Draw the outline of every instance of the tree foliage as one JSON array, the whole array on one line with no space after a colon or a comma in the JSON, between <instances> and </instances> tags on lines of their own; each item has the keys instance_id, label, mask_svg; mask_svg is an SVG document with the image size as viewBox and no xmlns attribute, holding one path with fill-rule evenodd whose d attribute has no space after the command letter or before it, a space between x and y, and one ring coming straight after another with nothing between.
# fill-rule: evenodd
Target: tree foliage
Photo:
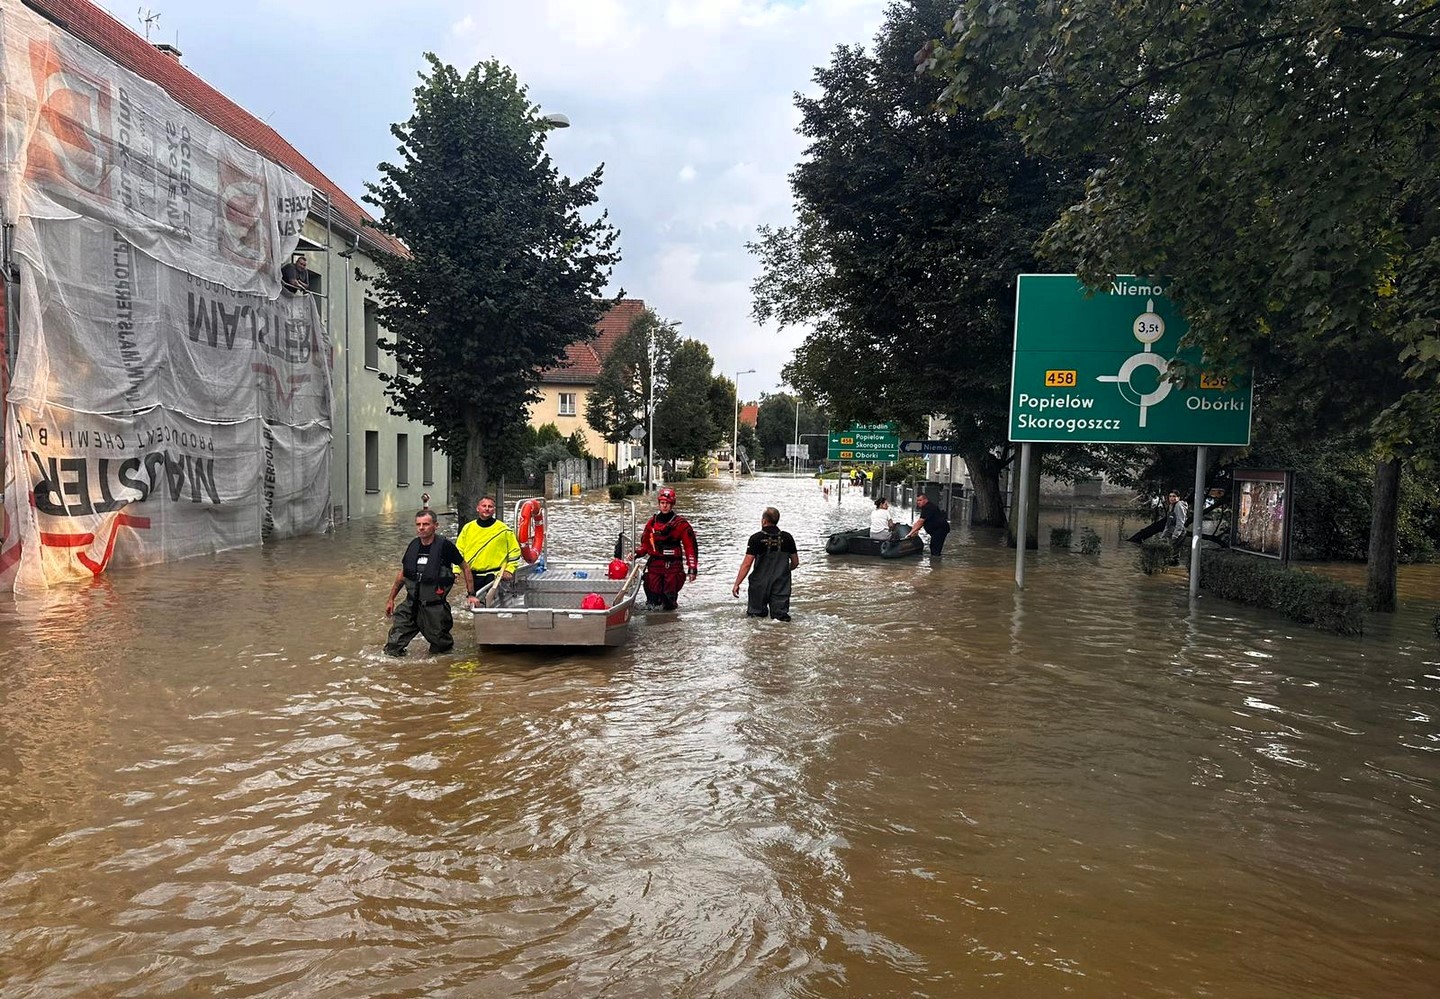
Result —
<instances>
[{"instance_id":1,"label":"tree foliage","mask_svg":"<svg viewBox=\"0 0 1440 999\"><path fill-rule=\"evenodd\" d=\"M1387 457L1432 457L1440 419L1440 137L1435 125L1440 107L1440 6L1425 0L1221 0L1197 5L1150 0L964 1L943 44L930 48L927 63L947 84L946 98L1015 125L1031 152L1054 155L1095 154L1102 165L1090 175L1085 198L1065 213L1046 238L1046 251L1071 261L1094 286L1117 273L1161 274L1191 324L1187 342L1201 345L1212 362L1283 373L1274 404L1304 406L1323 398L1323 422L1365 430ZM1393 605L1394 524L1372 523L1371 596L1384 604L1384 568Z\"/></svg>"},{"instance_id":2,"label":"tree foliage","mask_svg":"<svg viewBox=\"0 0 1440 999\"><path fill-rule=\"evenodd\" d=\"M563 360L567 345L595 336L595 323L611 303L601 296L617 256L615 233L604 216L589 221L581 214L597 201L601 169L573 182L559 174L545 151L545 126L512 70L492 60L463 73L428 54L429 72L422 74L411 118L390 129L399 143L399 162L380 164L381 181L367 185L366 200L380 210L379 228L403 242L411 253L378 259L379 320L395 337L383 346L397 354L398 373L387 380L393 410L432 427L449 456L461 458L460 511L467 511L487 483L487 463L504 453L538 397L540 373Z\"/></svg>"},{"instance_id":3,"label":"tree foliage","mask_svg":"<svg viewBox=\"0 0 1440 999\"><path fill-rule=\"evenodd\" d=\"M1036 243L1059 211L1081 194L1078 171L1060 161L1026 156L1012 130L969 110L948 116L934 104L943 87L933 79L915 76L913 54L943 25L953 6L943 0L914 0L891 7L872 53L843 45L815 76L820 95L797 98L802 134L811 142L792 176L797 221L782 229L763 229L751 248L763 265L753 289L756 319L810 325L811 331L784 372L788 381L825 406L839 422L885 418L921 428L930 414L945 414L987 507L982 519L1000 521L997 477L1008 457L1008 403L1016 273L1037 270Z\"/></svg>"},{"instance_id":4,"label":"tree foliage","mask_svg":"<svg viewBox=\"0 0 1440 999\"><path fill-rule=\"evenodd\" d=\"M682 337L675 345L671 354L663 361L665 369L665 389L656 406L655 442L658 456L667 460L702 457L720 441L722 433L713 419L708 395L713 379L713 361L707 346L697 341Z\"/></svg>"},{"instance_id":5,"label":"tree foliage","mask_svg":"<svg viewBox=\"0 0 1440 999\"><path fill-rule=\"evenodd\" d=\"M797 414L800 434L826 434L828 430L828 416L824 410L805 405L794 395L787 393L773 393L762 396L758 409L756 434L760 450L767 461L779 461L785 458L787 445L795 442ZM825 442L819 438L811 436L808 441L813 451Z\"/></svg>"}]
</instances>

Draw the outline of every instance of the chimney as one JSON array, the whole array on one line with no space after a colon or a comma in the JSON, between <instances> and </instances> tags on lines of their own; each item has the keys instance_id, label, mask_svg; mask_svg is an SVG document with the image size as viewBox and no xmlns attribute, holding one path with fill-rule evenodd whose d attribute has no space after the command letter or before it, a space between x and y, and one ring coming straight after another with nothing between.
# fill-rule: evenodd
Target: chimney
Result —
<instances>
[{"instance_id":1,"label":"chimney","mask_svg":"<svg viewBox=\"0 0 1440 999\"><path fill-rule=\"evenodd\" d=\"M181 51L174 45L167 43L156 43L154 47L163 54L171 58L178 63L181 61Z\"/></svg>"}]
</instances>

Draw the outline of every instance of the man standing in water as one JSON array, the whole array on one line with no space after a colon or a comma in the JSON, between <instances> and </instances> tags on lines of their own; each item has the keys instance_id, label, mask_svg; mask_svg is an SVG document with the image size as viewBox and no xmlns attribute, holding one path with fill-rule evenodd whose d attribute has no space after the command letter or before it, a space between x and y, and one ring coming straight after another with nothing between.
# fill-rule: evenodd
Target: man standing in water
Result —
<instances>
[{"instance_id":1,"label":"man standing in water","mask_svg":"<svg viewBox=\"0 0 1440 999\"><path fill-rule=\"evenodd\" d=\"M761 517L761 530L749 538L746 550L731 593L738 597L741 583L754 566L749 584L747 610L747 617L768 617L780 621L790 621L791 572L799 565L798 553L793 537L778 528L779 512L776 507L767 507Z\"/></svg>"},{"instance_id":2,"label":"man standing in water","mask_svg":"<svg viewBox=\"0 0 1440 999\"><path fill-rule=\"evenodd\" d=\"M473 572L475 585L468 589L471 594L495 580L497 576L506 581L511 580L521 561L521 549L514 531L497 518L497 504L494 497L486 495L480 498L476 506L477 517L460 529L456 544L469 571Z\"/></svg>"},{"instance_id":3,"label":"man standing in water","mask_svg":"<svg viewBox=\"0 0 1440 999\"><path fill-rule=\"evenodd\" d=\"M916 507L917 519L906 537L914 537L920 530L924 529L929 539L930 555L941 556L945 541L950 529L948 517L940 505L931 502L926 494L922 492L916 496Z\"/></svg>"},{"instance_id":4,"label":"man standing in water","mask_svg":"<svg viewBox=\"0 0 1440 999\"><path fill-rule=\"evenodd\" d=\"M1173 549L1178 554L1182 547L1186 535L1190 528L1190 512L1188 504L1179 495L1177 491L1171 490L1167 497L1167 513L1161 536L1171 541Z\"/></svg>"},{"instance_id":5,"label":"man standing in water","mask_svg":"<svg viewBox=\"0 0 1440 999\"><path fill-rule=\"evenodd\" d=\"M417 634L424 634L432 654L448 652L453 648L452 627L453 621L447 596L454 583L453 565L461 565L469 604L474 601L472 574L461 553L449 539L436 536L436 516L430 509L423 509L415 515L416 538L412 540L402 559L402 566L395 578L384 613L394 619L385 646L386 654L398 657L405 656L409 644ZM402 588L407 592L404 602L397 605L397 596Z\"/></svg>"},{"instance_id":6,"label":"man standing in water","mask_svg":"<svg viewBox=\"0 0 1440 999\"><path fill-rule=\"evenodd\" d=\"M676 494L674 488L666 486L659 489L657 496L659 511L646 522L635 556L648 556L643 582L648 610L675 610L678 605L678 595L687 580L695 581L698 571L698 545L693 529L687 520L674 512Z\"/></svg>"}]
</instances>

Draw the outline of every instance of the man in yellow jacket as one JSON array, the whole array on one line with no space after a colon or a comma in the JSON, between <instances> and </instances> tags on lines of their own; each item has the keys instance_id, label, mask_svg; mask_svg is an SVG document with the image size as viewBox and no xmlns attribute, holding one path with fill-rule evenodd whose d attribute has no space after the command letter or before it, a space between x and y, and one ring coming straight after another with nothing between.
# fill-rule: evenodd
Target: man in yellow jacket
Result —
<instances>
[{"instance_id":1,"label":"man in yellow jacket","mask_svg":"<svg viewBox=\"0 0 1440 999\"><path fill-rule=\"evenodd\" d=\"M462 528L456 541L456 546L472 570L476 592L499 576L505 580L511 579L521 560L520 546L514 532L497 517L496 500L490 496L483 496L476 505L477 518Z\"/></svg>"}]
</instances>

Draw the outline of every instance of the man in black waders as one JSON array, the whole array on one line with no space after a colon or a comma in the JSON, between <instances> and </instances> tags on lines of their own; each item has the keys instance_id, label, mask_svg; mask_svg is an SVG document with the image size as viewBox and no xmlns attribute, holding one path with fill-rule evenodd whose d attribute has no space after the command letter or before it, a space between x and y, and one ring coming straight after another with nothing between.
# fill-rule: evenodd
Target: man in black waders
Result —
<instances>
[{"instance_id":1,"label":"man in black waders","mask_svg":"<svg viewBox=\"0 0 1440 999\"><path fill-rule=\"evenodd\" d=\"M455 581L453 566L461 565L469 605L475 601L472 572L452 540L436 535L436 515L429 509L423 509L415 515L416 538L411 541L402 559L402 568L396 575L386 607L386 615L394 617L384 650L388 655L402 657L416 634L424 634L432 654L448 652L453 648L452 617L447 596ZM402 588L406 591L404 602L397 605L396 598Z\"/></svg>"},{"instance_id":2,"label":"man in black waders","mask_svg":"<svg viewBox=\"0 0 1440 999\"><path fill-rule=\"evenodd\" d=\"M750 576L746 614L750 617L768 617L780 621L790 621L791 572L799 565L798 552L792 535L778 528L779 510L769 506L761 516L761 530L751 536L732 590L733 595L738 597L741 583L754 566L754 572Z\"/></svg>"}]
</instances>

